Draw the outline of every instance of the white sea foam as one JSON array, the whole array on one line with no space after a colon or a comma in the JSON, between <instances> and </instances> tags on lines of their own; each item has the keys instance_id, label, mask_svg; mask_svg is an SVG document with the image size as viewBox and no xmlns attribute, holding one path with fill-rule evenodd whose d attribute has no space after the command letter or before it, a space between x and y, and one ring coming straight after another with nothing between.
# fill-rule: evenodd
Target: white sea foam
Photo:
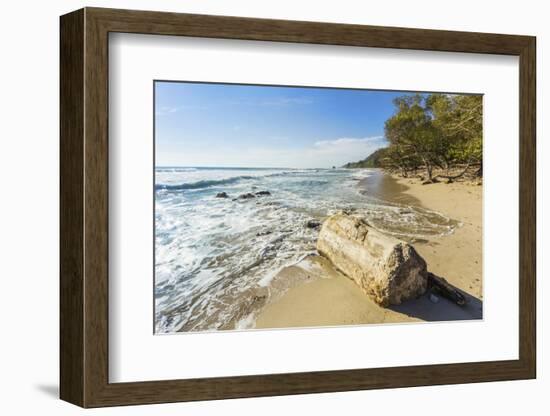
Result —
<instances>
[{"instance_id":1,"label":"white sea foam","mask_svg":"<svg viewBox=\"0 0 550 416\"><path fill-rule=\"evenodd\" d=\"M385 232L404 238L426 238L451 232L457 223L433 211L387 203L357 192L357 174L363 179L374 172L368 170L354 171L338 169L320 170L252 169L161 168L156 171L155 226L155 310L156 332L163 333L184 330L210 330L251 326L254 314L272 294L271 282L277 271L304 258L308 254L314 253L318 230L306 227L307 220L320 219L343 209L352 211L367 218L371 225ZM240 194L269 191L271 195L238 200ZM218 192L226 192L230 198L215 198Z\"/></svg>"},{"instance_id":2,"label":"white sea foam","mask_svg":"<svg viewBox=\"0 0 550 416\"><path fill-rule=\"evenodd\" d=\"M351 175L353 178L362 179L373 175L373 171L370 169L355 169L350 172L352 172Z\"/></svg>"}]
</instances>

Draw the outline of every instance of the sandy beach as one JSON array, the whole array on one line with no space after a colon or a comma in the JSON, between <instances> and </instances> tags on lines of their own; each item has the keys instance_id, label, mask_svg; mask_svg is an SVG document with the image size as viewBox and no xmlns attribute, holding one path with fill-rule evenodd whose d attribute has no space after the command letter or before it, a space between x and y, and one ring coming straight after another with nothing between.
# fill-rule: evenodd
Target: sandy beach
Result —
<instances>
[{"instance_id":1,"label":"sandy beach","mask_svg":"<svg viewBox=\"0 0 550 416\"><path fill-rule=\"evenodd\" d=\"M482 186L469 182L423 184L417 179L401 178L380 173L360 184L380 198L406 205L419 206L438 212L461 223L451 235L433 237L426 241L415 242L414 246L427 262L429 271L443 278L467 295L468 302L466 306L460 307L441 297L431 298L429 293L400 305L383 308L371 301L351 280L334 269L326 259L312 255L296 265L282 270L277 278L298 274L302 283L289 289L286 293L263 308L256 320L256 328L267 328L354 325L407 322L481 319L483 294L482 277Z\"/></svg>"}]
</instances>

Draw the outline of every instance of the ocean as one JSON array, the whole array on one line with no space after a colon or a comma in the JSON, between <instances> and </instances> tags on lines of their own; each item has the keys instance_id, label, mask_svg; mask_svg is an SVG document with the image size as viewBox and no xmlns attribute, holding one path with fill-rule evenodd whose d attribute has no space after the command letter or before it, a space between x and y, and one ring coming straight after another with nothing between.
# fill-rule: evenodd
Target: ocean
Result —
<instances>
[{"instance_id":1,"label":"ocean","mask_svg":"<svg viewBox=\"0 0 550 416\"><path fill-rule=\"evenodd\" d=\"M344 210L365 217L369 224L381 231L412 242L451 233L459 223L436 212L408 203L382 199L378 193L369 191L368 182L385 174L375 169L304 169L173 167L156 167L155 174L155 333L160 334L187 331L204 331L253 328L256 314L266 302L279 295L295 282L272 282L282 268L296 263L308 255L316 253L315 245L319 229L311 226L332 214ZM222 192L227 194L226 198L215 197ZM251 193L254 197L238 198Z\"/></svg>"}]
</instances>

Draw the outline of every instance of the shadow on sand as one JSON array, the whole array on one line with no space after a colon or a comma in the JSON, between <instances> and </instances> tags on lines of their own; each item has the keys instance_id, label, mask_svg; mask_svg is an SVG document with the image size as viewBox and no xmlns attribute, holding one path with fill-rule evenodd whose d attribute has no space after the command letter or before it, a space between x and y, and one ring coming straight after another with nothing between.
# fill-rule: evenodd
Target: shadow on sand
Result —
<instances>
[{"instance_id":1,"label":"shadow on sand","mask_svg":"<svg viewBox=\"0 0 550 416\"><path fill-rule=\"evenodd\" d=\"M483 302L479 299L463 291L459 291L466 297L466 305L460 306L441 296L435 294L438 300L436 304L430 300L431 291L427 291L424 295L417 299L411 300L399 305L391 305L389 309L406 315L427 321L475 320L483 318Z\"/></svg>"}]
</instances>

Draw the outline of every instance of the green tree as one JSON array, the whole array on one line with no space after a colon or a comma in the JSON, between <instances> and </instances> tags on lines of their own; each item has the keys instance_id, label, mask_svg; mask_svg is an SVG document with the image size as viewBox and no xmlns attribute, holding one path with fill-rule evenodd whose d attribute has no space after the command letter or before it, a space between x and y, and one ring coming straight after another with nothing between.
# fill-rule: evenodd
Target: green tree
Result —
<instances>
[{"instance_id":1,"label":"green tree","mask_svg":"<svg viewBox=\"0 0 550 416\"><path fill-rule=\"evenodd\" d=\"M432 114L433 123L440 133L440 140L446 150L442 156L447 168L452 164L460 163L473 164L482 162L482 95L462 95L432 94L426 99L428 111Z\"/></svg>"},{"instance_id":2,"label":"green tree","mask_svg":"<svg viewBox=\"0 0 550 416\"><path fill-rule=\"evenodd\" d=\"M349 167L367 167L381 165L388 168L400 171L404 177L421 167L425 170L427 182L433 182L442 177L451 181L465 174L472 164L479 166L478 175L482 175L482 95L438 94L425 95L417 94L398 97L393 101L397 111L385 122L385 134L390 146L362 161L345 165ZM458 174L451 175L451 168L462 166ZM434 167L445 171L434 176Z\"/></svg>"},{"instance_id":3,"label":"green tree","mask_svg":"<svg viewBox=\"0 0 550 416\"><path fill-rule=\"evenodd\" d=\"M410 164L410 159L414 159L419 160L425 169L428 181L433 181L433 170L437 154L441 151L441 143L438 137L438 132L434 124L430 113L426 107L425 102L425 98L418 94L399 97L394 100L397 110L395 114L385 122L385 131L386 137L390 143L390 147L394 147L395 151L395 155L400 156L402 165Z\"/></svg>"}]
</instances>

